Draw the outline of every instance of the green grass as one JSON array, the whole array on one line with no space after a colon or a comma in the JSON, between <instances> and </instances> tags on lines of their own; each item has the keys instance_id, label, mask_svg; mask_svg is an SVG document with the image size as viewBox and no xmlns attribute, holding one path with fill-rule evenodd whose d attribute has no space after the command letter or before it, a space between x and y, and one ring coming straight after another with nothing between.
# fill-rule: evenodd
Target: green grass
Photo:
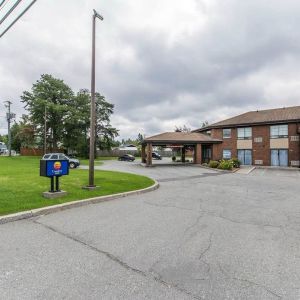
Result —
<instances>
[{"instance_id":1,"label":"green grass","mask_svg":"<svg viewBox=\"0 0 300 300\"><path fill-rule=\"evenodd\" d=\"M112 194L145 188L152 185L154 181L147 177L126 173L95 170L95 184L101 188L91 191L82 189L88 182L88 170L70 169L70 174L60 178L60 188L68 192L68 195L57 199L47 199L42 197L42 192L49 190L50 182L49 178L39 176L39 158L33 157L0 157L0 215L18 212L26 210L48 206L71 201Z\"/></svg>"}]
</instances>

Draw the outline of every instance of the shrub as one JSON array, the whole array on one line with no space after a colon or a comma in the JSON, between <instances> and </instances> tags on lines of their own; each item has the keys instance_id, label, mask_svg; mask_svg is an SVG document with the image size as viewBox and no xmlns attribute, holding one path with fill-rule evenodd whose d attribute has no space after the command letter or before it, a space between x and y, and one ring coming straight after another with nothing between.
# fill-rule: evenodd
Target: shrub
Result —
<instances>
[{"instance_id":1,"label":"shrub","mask_svg":"<svg viewBox=\"0 0 300 300\"><path fill-rule=\"evenodd\" d=\"M222 160L219 165L218 168L218 169L227 170L232 170L233 166L232 160Z\"/></svg>"},{"instance_id":2,"label":"shrub","mask_svg":"<svg viewBox=\"0 0 300 300\"><path fill-rule=\"evenodd\" d=\"M237 158L233 158L231 159L233 167L235 168L239 168L240 166L240 162Z\"/></svg>"},{"instance_id":3,"label":"shrub","mask_svg":"<svg viewBox=\"0 0 300 300\"><path fill-rule=\"evenodd\" d=\"M176 160L176 156L172 156L172 161L175 162Z\"/></svg>"},{"instance_id":4,"label":"shrub","mask_svg":"<svg viewBox=\"0 0 300 300\"><path fill-rule=\"evenodd\" d=\"M209 165L210 168L218 168L219 164L219 162L218 161L210 160Z\"/></svg>"}]
</instances>

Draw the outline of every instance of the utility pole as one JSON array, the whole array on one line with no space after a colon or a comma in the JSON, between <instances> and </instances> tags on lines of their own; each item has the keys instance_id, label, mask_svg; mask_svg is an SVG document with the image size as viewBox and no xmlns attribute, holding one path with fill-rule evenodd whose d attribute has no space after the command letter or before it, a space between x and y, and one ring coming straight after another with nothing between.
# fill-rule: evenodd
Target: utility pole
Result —
<instances>
[{"instance_id":1,"label":"utility pole","mask_svg":"<svg viewBox=\"0 0 300 300\"><path fill-rule=\"evenodd\" d=\"M44 119L44 154L48 153L47 152L47 107L45 104Z\"/></svg>"},{"instance_id":2,"label":"utility pole","mask_svg":"<svg viewBox=\"0 0 300 300\"><path fill-rule=\"evenodd\" d=\"M8 144L9 156L11 156L11 128L10 130L11 121L14 117L15 119L15 114L11 113L10 107L12 103L13 102L8 101L4 101L6 109L7 107L8 109L8 111L6 115L8 124Z\"/></svg>"},{"instance_id":3,"label":"utility pole","mask_svg":"<svg viewBox=\"0 0 300 300\"><path fill-rule=\"evenodd\" d=\"M96 126L95 105L95 47L96 39L95 35L96 27L96 17L103 21L103 17L100 15L94 10L93 16L92 31L92 60L91 81L91 106L90 127L90 142L89 163L89 183L87 188L88 188L92 189L96 187L94 183L94 168L95 146L95 124Z\"/></svg>"}]
</instances>

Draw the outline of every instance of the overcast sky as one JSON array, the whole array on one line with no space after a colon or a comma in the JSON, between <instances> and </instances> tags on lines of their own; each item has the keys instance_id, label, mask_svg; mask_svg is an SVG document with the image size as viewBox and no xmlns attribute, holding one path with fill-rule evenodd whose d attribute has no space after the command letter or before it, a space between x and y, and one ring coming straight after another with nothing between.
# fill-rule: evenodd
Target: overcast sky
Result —
<instances>
[{"instance_id":1,"label":"overcast sky","mask_svg":"<svg viewBox=\"0 0 300 300\"><path fill-rule=\"evenodd\" d=\"M115 105L115 112L111 123L120 130L120 138L135 137L140 132L147 136L164 131L173 131L175 126L186 125L193 129L200 127L203 121L214 122L250 110L300 105L300 1L292 0L110 0L38 0L22 19L0 40L0 133L6 133L4 99L13 101L12 109L19 116L25 112L19 97L24 90L30 90L33 83L43 74L47 73L64 80L75 92L82 88L90 88L91 44L91 17L93 7L104 16L104 21L97 22L96 89ZM4 15L5 9L16 0L9 0L7 6L0 10L0 17ZM10 23L5 22L0 27L0 32ZM23 0L23 6L31 1Z\"/></svg>"}]
</instances>

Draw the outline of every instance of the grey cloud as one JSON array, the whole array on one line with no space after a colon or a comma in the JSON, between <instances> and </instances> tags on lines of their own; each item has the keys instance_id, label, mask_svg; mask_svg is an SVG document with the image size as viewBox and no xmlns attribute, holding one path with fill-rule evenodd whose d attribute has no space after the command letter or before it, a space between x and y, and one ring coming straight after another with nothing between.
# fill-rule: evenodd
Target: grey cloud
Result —
<instances>
[{"instance_id":1,"label":"grey cloud","mask_svg":"<svg viewBox=\"0 0 300 300\"><path fill-rule=\"evenodd\" d=\"M97 59L97 87L115 106L116 114L131 123L150 133L155 133L170 125L169 130L173 130L174 126L178 120L197 128L203 120L216 121L221 117L228 116L248 110L268 107L272 102L268 97L276 92L275 87L267 83L280 80L284 86L289 84L289 74L295 74L294 80L300 80L297 74L300 66L300 47L298 42L300 38L298 13L300 9L300 3L291 0L281 1L247 1L230 0L214 2L215 6L210 6L211 1L196 1L199 14L206 13L206 21L204 25L170 42L168 32L163 27L151 28L140 26L125 26L129 22L137 16L130 15L134 2L113 1L102 4L106 19L98 30ZM50 73L61 78L75 90L90 87L90 16L83 14L84 26L79 19L74 19L83 7L86 11L98 1L82 1L72 5L69 18L66 13L70 0L60 7L60 12L56 7L58 0L52 3L49 11L57 13L52 31L62 30L56 40L51 33L51 26L36 29L26 38L13 33L11 39L15 44L0 43L0 77L7 73L7 78L0 81L0 97L18 97L24 89L29 89L34 81L43 73ZM282 93L283 105L298 105L297 98L299 92L295 89L287 96ZM136 135L118 123L123 136ZM132 61L127 59L125 48L132 50ZM147 18L151 18L147 11L139 11ZM20 38L21 43L17 43L16 37ZM179 24L174 23L174 29Z\"/></svg>"}]
</instances>

